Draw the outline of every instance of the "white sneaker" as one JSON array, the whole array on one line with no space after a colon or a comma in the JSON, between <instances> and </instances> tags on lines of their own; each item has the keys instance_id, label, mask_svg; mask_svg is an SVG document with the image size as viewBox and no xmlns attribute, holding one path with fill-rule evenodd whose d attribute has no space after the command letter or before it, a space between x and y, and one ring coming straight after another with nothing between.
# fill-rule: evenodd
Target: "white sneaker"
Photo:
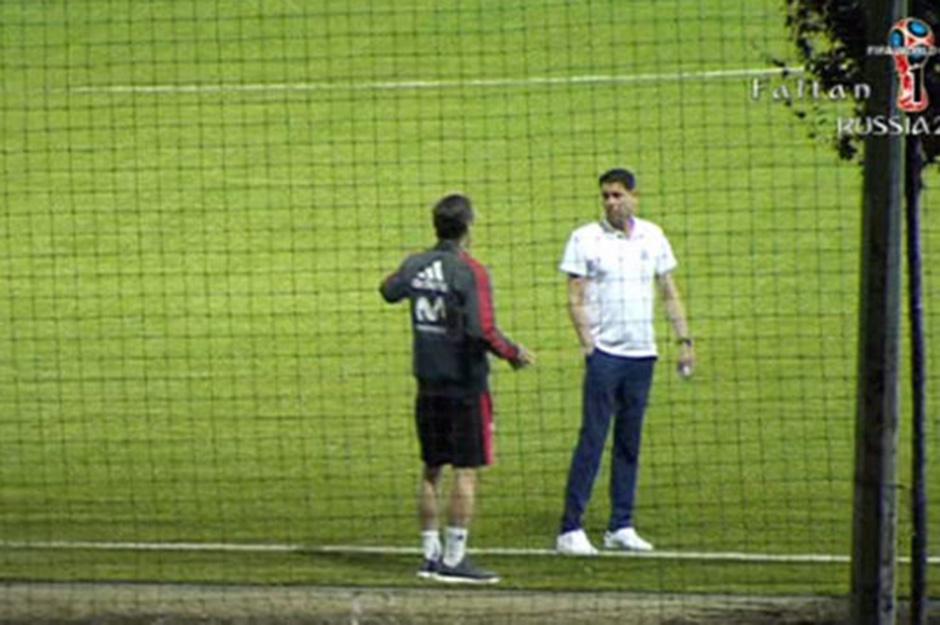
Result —
<instances>
[{"instance_id":1,"label":"white sneaker","mask_svg":"<svg viewBox=\"0 0 940 625\"><path fill-rule=\"evenodd\" d=\"M604 543L605 548L647 552L654 550L653 545L639 536L633 527L627 527L619 529L615 532L605 532Z\"/></svg>"},{"instance_id":2,"label":"white sneaker","mask_svg":"<svg viewBox=\"0 0 940 625\"><path fill-rule=\"evenodd\" d=\"M589 556L598 555L598 550L591 543L583 529L577 529L560 534L556 540L556 550L559 554L577 556Z\"/></svg>"}]
</instances>

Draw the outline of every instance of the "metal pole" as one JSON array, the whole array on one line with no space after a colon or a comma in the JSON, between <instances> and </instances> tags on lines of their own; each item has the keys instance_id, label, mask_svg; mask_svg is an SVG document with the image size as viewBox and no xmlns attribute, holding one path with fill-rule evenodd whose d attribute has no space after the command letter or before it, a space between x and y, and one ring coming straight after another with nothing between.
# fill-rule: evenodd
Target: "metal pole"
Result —
<instances>
[{"instance_id":1,"label":"metal pole","mask_svg":"<svg viewBox=\"0 0 940 625\"><path fill-rule=\"evenodd\" d=\"M911 625L926 625L928 613L927 581L928 567L927 539L926 442L926 350L923 317L920 205L922 186L922 173L924 164L920 137L912 135L907 137L905 175L906 220L909 302L909 314L911 339L912 395L912 487L911 500L912 522L911 565Z\"/></svg>"},{"instance_id":2,"label":"metal pole","mask_svg":"<svg viewBox=\"0 0 940 625\"><path fill-rule=\"evenodd\" d=\"M865 141L860 303L859 352L853 523L852 590L852 622L856 625L894 625L896 610L895 594L896 484L899 402L899 357L901 302L901 209L900 205L902 152L901 137L890 133L879 136L869 134ZM883 55L868 55L863 74L873 93L866 105L866 114L872 117L897 116L896 81L891 58ZM872 45L884 45L891 27L901 16L902 0L865 0L867 40Z\"/></svg>"}]
</instances>

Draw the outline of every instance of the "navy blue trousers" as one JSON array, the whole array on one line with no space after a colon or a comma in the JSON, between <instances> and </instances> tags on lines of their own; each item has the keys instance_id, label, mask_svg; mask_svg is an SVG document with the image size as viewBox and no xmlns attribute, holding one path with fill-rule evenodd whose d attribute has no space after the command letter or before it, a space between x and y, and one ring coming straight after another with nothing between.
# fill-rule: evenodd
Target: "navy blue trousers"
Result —
<instances>
[{"instance_id":1,"label":"navy blue trousers","mask_svg":"<svg viewBox=\"0 0 940 625\"><path fill-rule=\"evenodd\" d=\"M628 358L611 355L596 349L586 360L586 370L583 387L583 413L579 439L573 455L567 482L565 508L561 529L562 533L581 528L584 516L599 469L612 415L614 419L613 452L610 487L611 513L608 529L612 531L633 526L633 512L638 473L638 464L643 420L655 364L656 358Z\"/></svg>"}]
</instances>

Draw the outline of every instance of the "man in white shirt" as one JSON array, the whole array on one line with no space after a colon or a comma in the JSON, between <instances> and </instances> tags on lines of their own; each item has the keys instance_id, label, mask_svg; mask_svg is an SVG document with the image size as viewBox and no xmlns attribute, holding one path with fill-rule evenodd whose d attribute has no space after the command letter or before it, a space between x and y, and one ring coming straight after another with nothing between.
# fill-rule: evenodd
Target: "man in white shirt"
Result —
<instances>
[{"instance_id":1,"label":"man in white shirt","mask_svg":"<svg viewBox=\"0 0 940 625\"><path fill-rule=\"evenodd\" d=\"M638 205L635 175L626 169L612 169L599 178L605 218L576 229L569 238L560 269L568 275L568 309L586 361L583 395L582 425L569 472L564 513L555 549L565 555L593 555L597 553L582 527L583 518L599 468L611 419L614 415L614 439L610 489L611 515L604 541L606 548L651 551L653 546L637 534L632 520L643 418L657 354L653 323L654 283L658 283L665 308L681 347L677 371L684 377L690 376L696 360L680 295L671 274L678 264L668 241L659 226L637 217Z\"/></svg>"}]
</instances>

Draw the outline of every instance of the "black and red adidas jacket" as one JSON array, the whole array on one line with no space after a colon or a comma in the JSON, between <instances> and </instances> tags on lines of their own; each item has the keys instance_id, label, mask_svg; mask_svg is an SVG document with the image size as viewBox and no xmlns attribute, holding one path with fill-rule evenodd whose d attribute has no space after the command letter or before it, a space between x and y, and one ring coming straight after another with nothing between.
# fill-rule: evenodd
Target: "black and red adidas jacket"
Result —
<instances>
[{"instance_id":1,"label":"black and red adidas jacket","mask_svg":"<svg viewBox=\"0 0 940 625\"><path fill-rule=\"evenodd\" d=\"M408 298L410 302L413 337L413 370L423 393L457 395L478 393L486 390L489 367L487 357L488 352L516 364L520 356L520 348L503 334L496 325L490 280L487 270L455 242L443 240L430 250L408 257L399 269L382 282L379 290L386 301L392 303Z\"/></svg>"}]
</instances>

